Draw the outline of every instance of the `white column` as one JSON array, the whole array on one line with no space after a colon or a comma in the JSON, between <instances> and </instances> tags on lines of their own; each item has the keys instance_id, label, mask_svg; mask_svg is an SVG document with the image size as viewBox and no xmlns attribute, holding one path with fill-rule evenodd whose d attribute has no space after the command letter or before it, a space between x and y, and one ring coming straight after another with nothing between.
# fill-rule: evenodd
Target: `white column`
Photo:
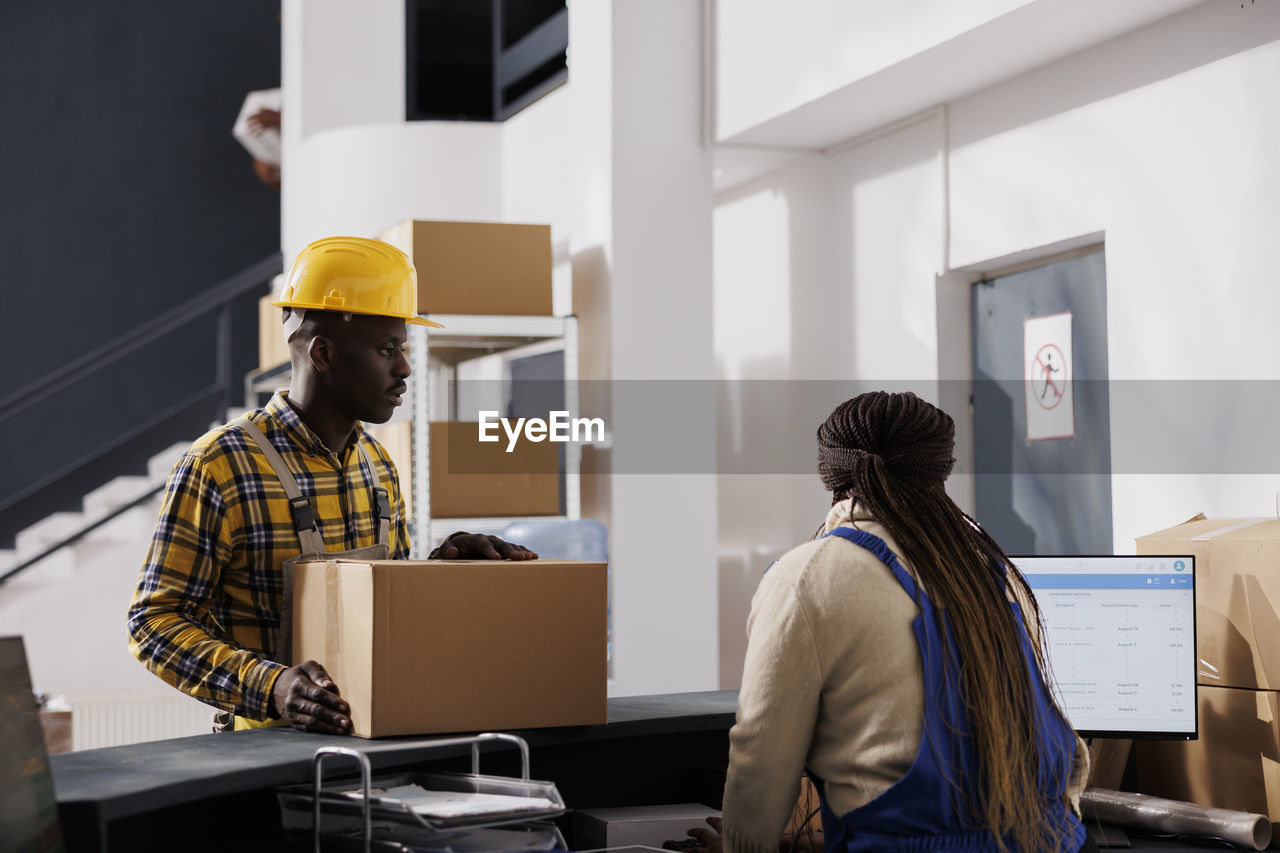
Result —
<instances>
[{"instance_id":1,"label":"white column","mask_svg":"<svg viewBox=\"0 0 1280 853\"><path fill-rule=\"evenodd\" d=\"M502 218L501 126L486 123L405 121L405 4L400 0L304 0L285 0L283 8L282 73L282 245L286 266L301 247L319 237L335 235L376 236L386 227L405 218L498 221Z\"/></svg>"},{"instance_id":2,"label":"white column","mask_svg":"<svg viewBox=\"0 0 1280 853\"><path fill-rule=\"evenodd\" d=\"M712 340L711 240L712 189L710 152L702 142L702 6L688 0L592 0L571 4L570 71L574 100L574 189L579 207L571 238L574 267L575 308L582 317L582 376L614 380L614 416L626 417L626 380L710 380L714 375ZM599 500L606 503L611 533L614 651L612 693L618 695L713 689L718 686L718 639L716 559L716 484L712 457L700 473L652 474L619 468L622 455L615 450L612 476ZM714 399L708 387L703 411L662 411L661 418L677 427L680 439L714 449Z\"/></svg>"}]
</instances>

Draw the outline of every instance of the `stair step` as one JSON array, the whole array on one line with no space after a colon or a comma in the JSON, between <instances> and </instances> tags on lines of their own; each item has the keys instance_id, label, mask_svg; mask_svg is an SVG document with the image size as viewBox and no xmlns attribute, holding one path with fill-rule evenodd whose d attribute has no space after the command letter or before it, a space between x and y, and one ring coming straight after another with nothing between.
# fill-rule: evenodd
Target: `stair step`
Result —
<instances>
[{"instance_id":1,"label":"stair step","mask_svg":"<svg viewBox=\"0 0 1280 853\"><path fill-rule=\"evenodd\" d=\"M167 479L174 466L182 455L190 446L190 441L176 442L150 458L148 462L148 474L151 479L163 481Z\"/></svg>"},{"instance_id":2,"label":"stair step","mask_svg":"<svg viewBox=\"0 0 1280 853\"><path fill-rule=\"evenodd\" d=\"M96 518L135 498L153 486L152 478L141 476L123 475L86 494L83 500L83 518Z\"/></svg>"},{"instance_id":3,"label":"stair step","mask_svg":"<svg viewBox=\"0 0 1280 853\"><path fill-rule=\"evenodd\" d=\"M84 524L84 513L72 512L56 512L19 532L16 537L14 551L20 556L37 552L52 543L72 534Z\"/></svg>"},{"instance_id":4,"label":"stair step","mask_svg":"<svg viewBox=\"0 0 1280 853\"><path fill-rule=\"evenodd\" d=\"M122 475L84 495L81 512L56 512L17 533L12 547L0 550L0 575L51 546L165 483L175 464L190 445L190 440L183 440L172 444L150 457L146 464L147 475ZM124 513L88 535L92 538L108 531L107 535L138 539L140 548L150 532L141 530L140 525L148 527L154 522L155 506L160 500L159 496L152 500ZM63 575L69 570L61 564L73 565L73 546L42 560L39 573L47 579L49 570ZM240 416L250 410L234 409L228 411L226 420L211 424L211 428Z\"/></svg>"}]
</instances>

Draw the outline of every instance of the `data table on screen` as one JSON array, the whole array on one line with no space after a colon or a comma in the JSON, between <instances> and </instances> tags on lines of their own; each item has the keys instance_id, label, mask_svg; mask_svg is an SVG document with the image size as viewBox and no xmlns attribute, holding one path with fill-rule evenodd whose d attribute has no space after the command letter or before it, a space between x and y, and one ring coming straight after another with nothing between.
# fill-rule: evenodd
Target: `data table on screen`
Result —
<instances>
[{"instance_id":1,"label":"data table on screen","mask_svg":"<svg viewBox=\"0 0 1280 853\"><path fill-rule=\"evenodd\" d=\"M1075 730L1100 735L1114 734L1193 735L1196 729L1194 582L1193 560L1189 557L1054 557L1014 557L1032 589L1040 607L1048 654L1049 672L1058 699Z\"/></svg>"}]
</instances>

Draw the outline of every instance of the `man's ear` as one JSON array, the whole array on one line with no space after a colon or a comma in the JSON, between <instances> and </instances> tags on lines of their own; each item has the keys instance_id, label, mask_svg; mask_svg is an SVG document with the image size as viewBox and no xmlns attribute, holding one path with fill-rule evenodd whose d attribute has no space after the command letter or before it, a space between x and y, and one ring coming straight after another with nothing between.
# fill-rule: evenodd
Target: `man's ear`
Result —
<instances>
[{"instance_id":1,"label":"man's ear","mask_svg":"<svg viewBox=\"0 0 1280 853\"><path fill-rule=\"evenodd\" d=\"M307 356L314 370L319 373L327 372L332 363L333 355L333 342L323 335L317 335L312 338L307 347Z\"/></svg>"}]
</instances>

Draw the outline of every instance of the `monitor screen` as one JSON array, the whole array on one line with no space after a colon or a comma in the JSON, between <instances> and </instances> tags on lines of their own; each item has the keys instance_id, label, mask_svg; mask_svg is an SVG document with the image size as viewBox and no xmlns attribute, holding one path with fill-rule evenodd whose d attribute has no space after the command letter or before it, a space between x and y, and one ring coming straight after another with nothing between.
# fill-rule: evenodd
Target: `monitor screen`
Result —
<instances>
[{"instance_id":1,"label":"monitor screen","mask_svg":"<svg viewBox=\"0 0 1280 853\"><path fill-rule=\"evenodd\" d=\"M1057 698L1074 729L1083 736L1193 739L1197 733L1195 598L1194 559L1190 556L1017 556L1010 558L1027 579L1041 610L1051 673Z\"/></svg>"}]
</instances>

